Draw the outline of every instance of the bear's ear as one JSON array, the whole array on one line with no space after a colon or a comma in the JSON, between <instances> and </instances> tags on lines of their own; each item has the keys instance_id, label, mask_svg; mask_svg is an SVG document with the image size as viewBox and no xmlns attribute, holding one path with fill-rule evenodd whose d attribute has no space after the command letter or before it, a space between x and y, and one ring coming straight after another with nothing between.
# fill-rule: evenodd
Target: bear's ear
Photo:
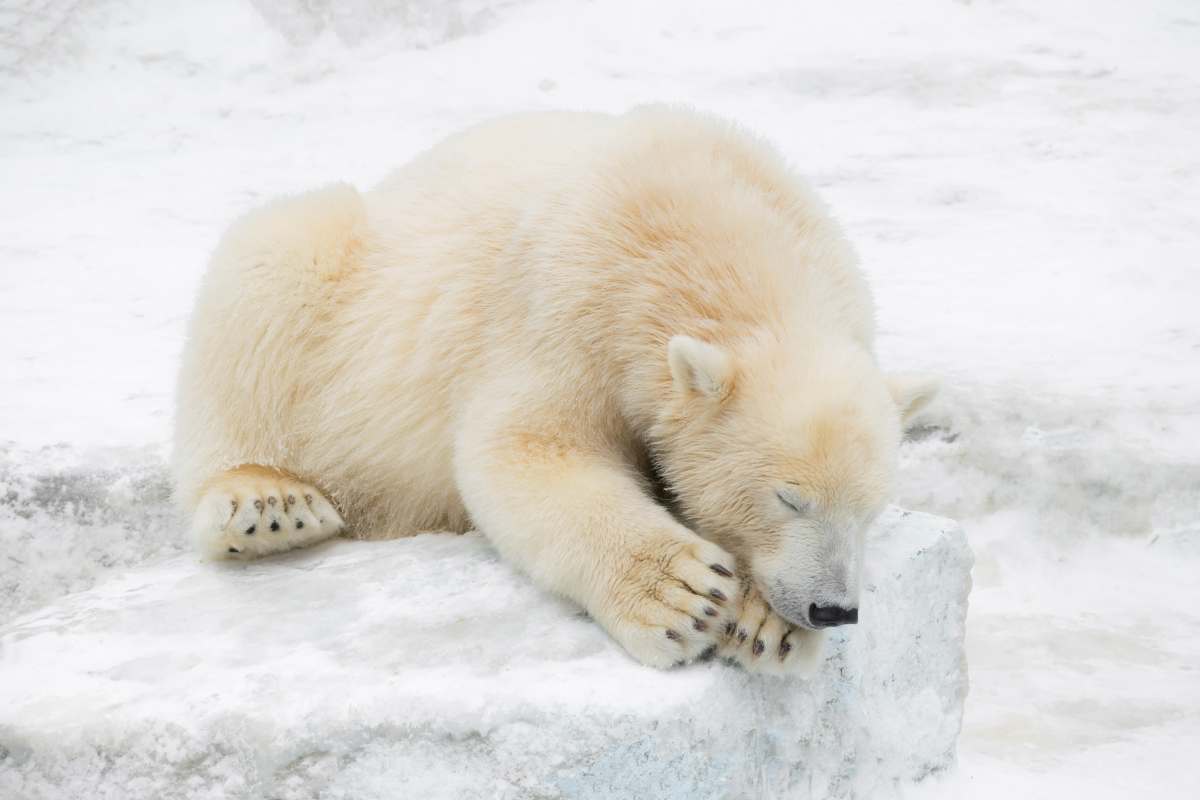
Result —
<instances>
[{"instance_id":1,"label":"bear's ear","mask_svg":"<svg viewBox=\"0 0 1200 800\"><path fill-rule=\"evenodd\" d=\"M733 376L732 360L727 352L719 347L685 335L676 335L668 342L668 361L676 389L683 394L698 393L715 399L725 395L731 387Z\"/></svg>"},{"instance_id":2,"label":"bear's ear","mask_svg":"<svg viewBox=\"0 0 1200 800\"><path fill-rule=\"evenodd\" d=\"M938 393L940 386L939 382L935 377L913 373L894 373L887 376L887 384L891 395L900 413L902 424L906 426Z\"/></svg>"}]
</instances>

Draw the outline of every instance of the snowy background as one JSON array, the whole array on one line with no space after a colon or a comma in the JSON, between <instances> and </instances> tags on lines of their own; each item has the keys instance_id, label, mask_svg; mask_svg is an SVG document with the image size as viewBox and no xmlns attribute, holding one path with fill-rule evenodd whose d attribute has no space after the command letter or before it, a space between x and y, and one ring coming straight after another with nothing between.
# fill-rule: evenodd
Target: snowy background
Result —
<instances>
[{"instance_id":1,"label":"snowy background","mask_svg":"<svg viewBox=\"0 0 1200 800\"><path fill-rule=\"evenodd\" d=\"M943 375L945 395L904 452L903 505L957 518L967 530L977 558L968 629L971 685L956 772L911 789L912 797L1200 797L1200 292L1200 8L1194 1L761 3L360 0L214 0L202 4L136 0L0 0L0 622L184 548L181 527L169 516L165 470L175 366L194 287L219 233L237 214L275 195L343 178L363 187L451 131L493 115L541 107L621 111L639 102L678 101L727 115L774 140L818 187L848 229L877 291L884 363Z\"/></svg>"}]
</instances>

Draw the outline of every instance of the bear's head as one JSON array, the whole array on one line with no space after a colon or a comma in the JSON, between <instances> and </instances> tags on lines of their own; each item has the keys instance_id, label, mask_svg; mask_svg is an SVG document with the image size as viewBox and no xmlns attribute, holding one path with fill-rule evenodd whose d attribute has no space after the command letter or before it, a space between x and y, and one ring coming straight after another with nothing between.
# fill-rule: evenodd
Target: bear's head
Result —
<instances>
[{"instance_id":1,"label":"bear's head","mask_svg":"<svg viewBox=\"0 0 1200 800\"><path fill-rule=\"evenodd\" d=\"M662 406L652 434L656 468L681 518L697 532L733 553L776 612L794 624L814 629L856 621L865 532L890 499L904 423L936 394L936 383L919 377L883 376L870 352L852 341L808 341L802 353L771 336L751 337L722 347L687 336L675 336L669 342L667 355L672 381L671 399Z\"/></svg>"}]
</instances>

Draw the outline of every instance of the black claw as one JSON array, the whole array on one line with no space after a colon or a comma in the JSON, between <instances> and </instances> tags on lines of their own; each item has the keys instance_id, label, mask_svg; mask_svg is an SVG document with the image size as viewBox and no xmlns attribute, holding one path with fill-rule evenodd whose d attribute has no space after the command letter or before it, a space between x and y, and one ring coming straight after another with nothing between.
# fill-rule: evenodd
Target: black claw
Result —
<instances>
[{"instance_id":1,"label":"black claw","mask_svg":"<svg viewBox=\"0 0 1200 800\"><path fill-rule=\"evenodd\" d=\"M697 660L702 661L707 661L713 658L717 651L717 645L711 645L699 655Z\"/></svg>"},{"instance_id":2,"label":"black claw","mask_svg":"<svg viewBox=\"0 0 1200 800\"><path fill-rule=\"evenodd\" d=\"M672 629L667 629L665 632L666 637L674 641L678 641L681 639L681 635L676 631Z\"/></svg>"},{"instance_id":3,"label":"black claw","mask_svg":"<svg viewBox=\"0 0 1200 800\"><path fill-rule=\"evenodd\" d=\"M236 554L241 552L240 549L233 547L229 547L228 550L229 553L234 553Z\"/></svg>"},{"instance_id":4,"label":"black claw","mask_svg":"<svg viewBox=\"0 0 1200 800\"><path fill-rule=\"evenodd\" d=\"M708 595L719 602L723 602L727 600L726 595L718 589L712 589Z\"/></svg>"},{"instance_id":5,"label":"black claw","mask_svg":"<svg viewBox=\"0 0 1200 800\"><path fill-rule=\"evenodd\" d=\"M245 535L253 535L256 530L256 525L252 525L248 527L245 531Z\"/></svg>"},{"instance_id":6,"label":"black claw","mask_svg":"<svg viewBox=\"0 0 1200 800\"><path fill-rule=\"evenodd\" d=\"M740 642L744 642L748 636L748 632L743 628L739 628L737 633L737 637Z\"/></svg>"},{"instance_id":7,"label":"black claw","mask_svg":"<svg viewBox=\"0 0 1200 800\"><path fill-rule=\"evenodd\" d=\"M702 620L698 619L694 619L693 624L694 629L698 631L703 631L707 630L708 626L706 622Z\"/></svg>"},{"instance_id":8,"label":"black claw","mask_svg":"<svg viewBox=\"0 0 1200 800\"><path fill-rule=\"evenodd\" d=\"M725 629L725 636L733 636L736 630L736 622L731 621L726 624Z\"/></svg>"},{"instance_id":9,"label":"black claw","mask_svg":"<svg viewBox=\"0 0 1200 800\"><path fill-rule=\"evenodd\" d=\"M719 615L719 612L715 608L709 607L704 607L704 615L711 617L715 617Z\"/></svg>"},{"instance_id":10,"label":"black claw","mask_svg":"<svg viewBox=\"0 0 1200 800\"><path fill-rule=\"evenodd\" d=\"M304 522L301 520L297 520L295 526L298 529L302 529L304 526Z\"/></svg>"},{"instance_id":11,"label":"black claw","mask_svg":"<svg viewBox=\"0 0 1200 800\"><path fill-rule=\"evenodd\" d=\"M754 643L752 647L752 651L753 655L757 656L762 654L765 649L765 643L760 639L755 639Z\"/></svg>"},{"instance_id":12,"label":"black claw","mask_svg":"<svg viewBox=\"0 0 1200 800\"><path fill-rule=\"evenodd\" d=\"M278 520L273 520L270 525L270 529L273 533L279 531L280 527Z\"/></svg>"},{"instance_id":13,"label":"black claw","mask_svg":"<svg viewBox=\"0 0 1200 800\"><path fill-rule=\"evenodd\" d=\"M722 565L720 564L713 564L709 566L712 571L724 577L732 577L732 572Z\"/></svg>"},{"instance_id":14,"label":"black claw","mask_svg":"<svg viewBox=\"0 0 1200 800\"><path fill-rule=\"evenodd\" d=\"M781 659L786 658L792 647L791 643L785 640L781 644L779 650L779 654Z\"/></svg>"},{"instance_id":15,"label":"black claw","mask_svg":"<svg viewBox=\"0 0 1200 800\"><path fill-rule=\"evenodd\" d=\"M267 498L267 503L272 506L276 505L277 501L277 498L273 496Z\"/></svg>"}]
</instances>

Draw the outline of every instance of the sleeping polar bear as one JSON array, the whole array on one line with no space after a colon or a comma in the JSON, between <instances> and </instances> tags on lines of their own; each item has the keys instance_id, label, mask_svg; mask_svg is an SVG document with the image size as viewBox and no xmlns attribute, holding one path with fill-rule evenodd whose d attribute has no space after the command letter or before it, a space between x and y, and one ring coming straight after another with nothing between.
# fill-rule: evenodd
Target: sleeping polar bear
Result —
<instances>
[{"instance_id":1,"label":"sleeping polar bear","mask_svg":"<svg viewBox=\"0 0 1200 800\"><path fill-rule=\"evenodd\" d=\"M179 383L175 462L179 498L192 514L194 539L212 557L251 558L344 534L361 538L400 537L427 530L481 530L503 557L545 588L575 600L639 662L664 668L718 652L756 671L803 673L816 665L822 628L856 621L864 532L889 497L903 423L934 391L923 379L884 377L873 355L873 301L850 248L824 208L770 147L718 119L656 106L620 116L543 112L500 119L452 136L363 195L342 184L272 203L234 223L211 260L191 322Z\"/></svg>"}]
</instances>

